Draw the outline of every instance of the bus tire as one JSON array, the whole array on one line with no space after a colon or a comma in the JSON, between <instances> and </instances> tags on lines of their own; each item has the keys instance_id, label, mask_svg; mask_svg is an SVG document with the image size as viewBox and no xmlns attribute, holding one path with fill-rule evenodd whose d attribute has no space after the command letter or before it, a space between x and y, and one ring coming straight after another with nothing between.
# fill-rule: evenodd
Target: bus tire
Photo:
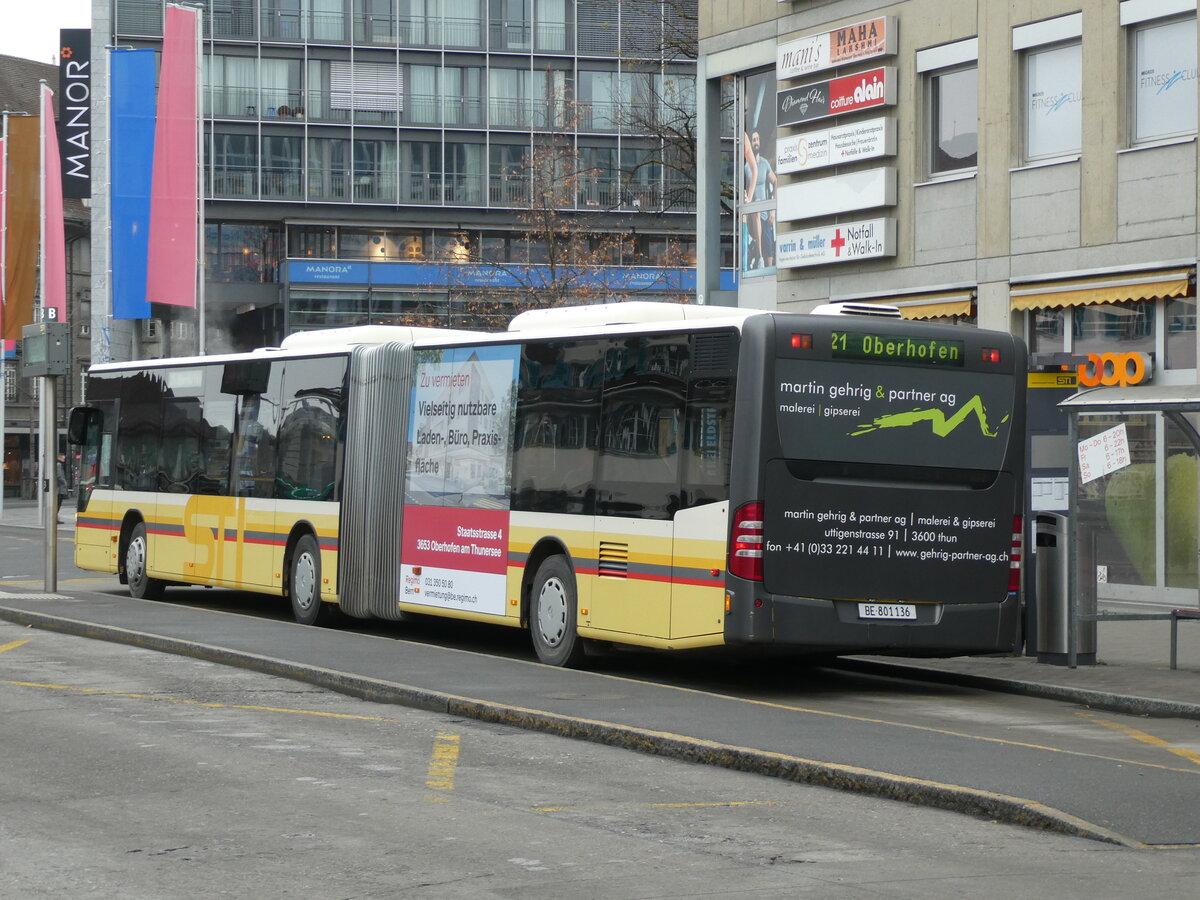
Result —
<instances>
[{"instance_id":1,"label":"bus tire","mask_svg":"<svg viewBox=\"0 0 1200 900\"><path fill-rule=\"evenodd\" d=\"M305 534L298 539L291 555L289 568L288 589L294 621L304 625L325 625L332 619L331 606L320 599L321 567L319 546L313 535Z\"/></svg>"},{"instance_id":2,"label":"bus tire","mask_svg":"<svg viewBox=\"0 0 1200 900\"><path fill-rule=\"evenodd\" d=\"M138 599L157 600L162 598L166 585L164 581L148 576L148 545L147 530L145 524L139 521L132 530L125 552L125 576L131 596Z\"/></svg>"},{"instance_id":3,"label":"bus tire","mask_svg":"<svg viewBox=\"0 0 1200 900\"><path fill-rule=\"evenodd\" d=\"M534 648L539 660L545 664L562 667L574 667L579 665L585 656L584 643L576 633L577 595L575 578L563 555L555 555L547 558L538 569L532 584L529 614L529 628Z\"/></svg>"}]
</instances>

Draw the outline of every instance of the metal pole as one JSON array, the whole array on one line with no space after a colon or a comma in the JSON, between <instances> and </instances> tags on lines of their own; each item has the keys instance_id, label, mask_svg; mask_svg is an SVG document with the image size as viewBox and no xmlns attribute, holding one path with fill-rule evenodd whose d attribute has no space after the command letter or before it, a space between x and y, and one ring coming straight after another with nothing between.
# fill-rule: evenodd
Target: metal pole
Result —
<instances>
[{"instance_id":1,"label":"metal pole","mask_svg":"<svg viewBox=\"0 0 1200 900\"><path fill-rule=\"evenodd\" d=\"M44 400L41 428L43 480L42 514L44 523L45 553L44 587L46 592L55 592L57 588L57 501L58 495L56 453L57 446L56 433L56 376L41 377L41 395Z\"/></svg>"},{"instance_id":2,"label":"metal pole","mask_svg":"<svg viewBox=\"0 0 1200 900\"><path fill-rule=\"evenodd\" d=\"M1067 560L1067 621L1068 667L1072 669L1077 668L1077 638L1078 610L1077 606L1078 580L1077 566L1079 531L1079 505L1078 501L1079 481L1079 467L1077 413L1068 411L1068 449L1070 457L1068 496L1068 528L1069 534Z\"/></svg>"}]
</instances>

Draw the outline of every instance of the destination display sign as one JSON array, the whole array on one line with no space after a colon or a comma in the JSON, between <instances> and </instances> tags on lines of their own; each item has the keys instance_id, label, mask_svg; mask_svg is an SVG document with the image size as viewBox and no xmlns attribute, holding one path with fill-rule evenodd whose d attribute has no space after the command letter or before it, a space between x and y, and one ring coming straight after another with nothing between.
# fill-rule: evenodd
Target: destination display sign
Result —
<instances>
[{"instance_id":1,"label":"destination display sign","mask_svg":"<svg viewBox=\"0 0 1200 900\"><path fill-rule=\"evenodd\" d=\"M833 331L830 351L835 359L860 359L881 360L926 365L962 367L963 361L964 341L955 340L903 337L841 331Z\"/></svg>"}]
</instances>

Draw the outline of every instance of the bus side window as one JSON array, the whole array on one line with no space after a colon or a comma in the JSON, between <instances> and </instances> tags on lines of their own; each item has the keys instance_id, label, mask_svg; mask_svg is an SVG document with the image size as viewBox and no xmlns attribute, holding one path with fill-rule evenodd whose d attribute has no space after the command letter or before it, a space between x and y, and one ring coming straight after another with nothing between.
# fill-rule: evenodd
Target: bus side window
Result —
<instances>
[{"instance_id":1,"label":"bus side window","mask_svg":"<svg viewBox=\"0 0 1200 900\"><path fill-rule=\"evenodd\" d=\"M683 473L684 507L727 500L732 445L733 404L737 354L736 336L731 332L696 333L692 338L692 358L688 377L683 446Z\"/></svg>"},{"instance_id":2,"label":"bus side window","mask_svg":"<svg viewBox=\"0 0 1200 900\"><path fill-rule=\"evenodd\" d=\"M690 344L686 336L631 337L610 348L606 362L601 421L601 441L597 479L597 514L669 520L683 505L680 480L681 434Z\"/></svg>"},{"instance_id":3,"label":"bus side window","mask_svg":"<svg viewBox=\"0 0 1200 900\"><path fill-rule=\"evenodd\" d=\"M162 445L160 455L159 490L172 493L213 493L202 485L204 467L202 448L202 420L201 403L197 397L168 399L164 404Z\"/></svg>"},{"instance_id":4,"label":"bus side window","mask_svg":"<svg viewBox=\"0 0 1200 900\"><path fill-rule=\"evenodd\" d=\"M284 374L284 404L277 443L277 465L274 494L279 499L316 500L337 500L341 494L339 489L343 418L347 361L345 357L331 357L287 361Z\"/></svg>"},{"instance_id":5,"label":"bus side window","mask_svg":"<svg viewBox=\"0 0 1200 900\"><path fill-rule=\"evenodd\" d=\"M125 490L152 492L156 490L160 437L162 433L162 414L164 387L161 377L154 373L140 373L127 379L124 384L121 399L116 454L116 488Z\"/></svg>"},{"instance_id":6,"label":"bus side window","mask_svg":"<svg viewBox=\"0 0 1200 900\"><path fill-rule=\"evenodd\" d=\"M235 410L235 397L221 391L223 367L219 365L206 366L204 374L202 420L200 424L201 451L203 458L203 469L200 476L197 493L225 496L229 494L231 460Z\"/></svg>"},{"instance_id":7,"label":"bus side window","mask_svg":"<svg viewBox=\"0 0 1200 900\"><path fill-rule=\"evenodd\" d=\"M523 348L514 440L512 508L516 510L582 514L592 514L595 493L593 488L599 416L604 343L595 340L574 342L531 342Z\"/></svg>"}]
</instances>

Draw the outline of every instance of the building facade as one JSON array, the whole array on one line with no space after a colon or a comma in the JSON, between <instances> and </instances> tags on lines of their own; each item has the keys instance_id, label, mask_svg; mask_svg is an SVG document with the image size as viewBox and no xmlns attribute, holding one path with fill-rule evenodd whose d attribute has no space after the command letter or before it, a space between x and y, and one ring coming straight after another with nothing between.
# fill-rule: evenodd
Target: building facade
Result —
<instances>
[{"instance_id":1,"label":"building facade","mask_svg":"<svg viewBox=\"0 0 1200 900\"><path fill-rule=\"evenodd\" d=\"M699 106L701 118L699 289L717 291L715 175L723 158L736 158L738 212L734 245L740 274L736 303L800 311L833 299L899 304L905 316L1008 330L1025 337L1031 353L1030 421L1041 423L1031 436L1031 509L1067 510L1065 419L1052 403L1070 391L1038 391L1093 353L1107 369L1107 384L1188 385L1197 383L1196 269L1200 231L1197 226L1197 21L1195 0L1048 0L1039 4L951 0L909 0L895 3L750 0L744 4L700 3ZM1099 597L1136 603L1194 603L1196 587L1196 455L1178 427L1157 414L1080 420L1081 438L1124 423L1132 465L1079 489L1077 510L1086 519ZM719 97L733 90L737 138L722 143Z\"/></svg>"},{"instance_id":2,"label":"building facade","mask_svg":"<svg viewBox=\"0 0 1200 900\"><path fill-rule=\"evenodd\" d=\"M96 348L98 353L173 355L202 346L209 352L272 344L291 331L345 325L410 321L456 325L502 325L513 308L544 294L547 282L572 279L571 299L680 298L694 293L694 165L678 158L694 119L695 2L534 0L208 0L204 6L203 75L205 267L205 342L198 341L198 318L164 308L123 338L131 349ZM93 46L161 47L164 0L118 0L94 6ZM94 207L97 220L105 217L103 198Z\"/></svg>"}]
</instances>

